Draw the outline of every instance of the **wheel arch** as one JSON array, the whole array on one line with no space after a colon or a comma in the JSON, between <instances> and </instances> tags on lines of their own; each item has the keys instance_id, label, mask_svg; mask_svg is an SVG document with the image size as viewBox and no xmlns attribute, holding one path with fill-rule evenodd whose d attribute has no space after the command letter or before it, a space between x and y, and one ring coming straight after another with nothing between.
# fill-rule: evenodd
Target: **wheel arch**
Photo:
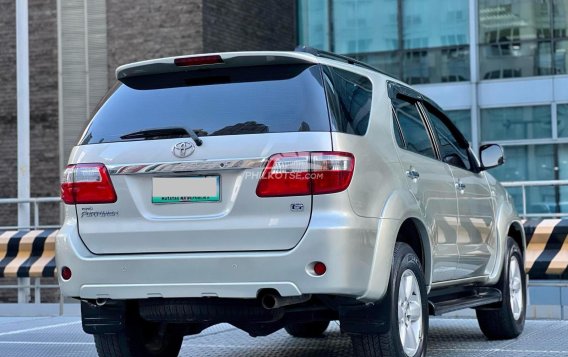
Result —
<instances>
[{"instance_id":1,"label":"wheel arch","mask_svg":"<svg viewBox=\"0 0 568 357\"><path fill-rule=\"evenodd\" d=\"M510 225L508 231L508 236L512 238L518 245L524 258L526 250L526 240L523 226L522 226L521 222L517 221L513 221Z\"/></svg>"},{"instance_id":2,"label":"wheel arch","mask_svg":"<svg viewBox=\"0 0 568 357\"><path fill-rule=\"evenodd\" d=\"M415 197L407 189L395 189L390 194L379 216L375 249L367 290L359 297L360 301L375 302L383 298L388 288L390 274L385 274L386 269L391 269L395 243L401 241L408 243L415 250L423 265L426 287L429 292L432 274L432 265L430 236L430 231L424 221Z\"/></svg>"},{"instance_id":3,"label":"wheel arch","mask_svg":"<svg viewBox=\"0 0 568 357\"><path fill-rule=\"evenodd\" d=\"M526 241L524 228L521 222L516 215L513 209L508 205L502 205L498 211L497 209L496 238L498 243L496 246L497 252L493 270L489 277L488 284L494 284L498 282L503 268L503 263L507 248L507 238L510 237L517 243L521 251L523 258L526 256Z\"/></svg>"},{"instance_id":4,"label":"wheel arch","mask_svg":"<svg viewBox=\"0 0 568 357\"><path fill-rule=\"evenodd\" d=\"M432 267L432 255L430 242L428 232L423 222L418 217L409 217L402 221L397 234L397 242L402 242L408 244L415 252L421 261L427 288L428 289L431 283Z\"/></svg>"}]
</instances>

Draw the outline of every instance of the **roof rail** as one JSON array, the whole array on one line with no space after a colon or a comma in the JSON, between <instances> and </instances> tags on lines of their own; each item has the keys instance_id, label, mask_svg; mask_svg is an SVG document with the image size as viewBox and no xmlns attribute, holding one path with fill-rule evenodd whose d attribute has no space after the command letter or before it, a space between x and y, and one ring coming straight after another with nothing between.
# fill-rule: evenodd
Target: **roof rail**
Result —
<instances>
[{"instance_id":1,"label":"roof rail","mask_svg":"<svg viewBox=\"0 0 568 357\"><path fill-rule=\"evenodd\" d=\"M295 48L294 52L303 52L311 54L315 56L339 61L358 66L383 74L396 78L392 75L386 72L380 70L363 62L347 56L341 55L326 51L321 50L308 46L300 45Z\"/></svg>"}]
</instances>

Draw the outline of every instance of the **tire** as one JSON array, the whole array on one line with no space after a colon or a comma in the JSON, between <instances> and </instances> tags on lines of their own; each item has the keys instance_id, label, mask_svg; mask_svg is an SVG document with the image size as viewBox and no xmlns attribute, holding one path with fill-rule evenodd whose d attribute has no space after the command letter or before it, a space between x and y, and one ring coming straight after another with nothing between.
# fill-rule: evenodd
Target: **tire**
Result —
<instances>
[{"instance_id":1,"label":"tire","mask_svg":"<svg viewBox=\"0 0 568 357\"><path fill-rule=\"evenodd\" d=\"M524 260L520 248L512 238L508 237L507 244L507 253L505 256L506 262L499 282L497 286L501 288L503 297L503 301L497 308L477 309L476 313L479 326L484 335L490 340L499 340L512 339L518 337L522 332L524 328L526 313L526 275L524 269Z\"/></svg>"},{"instance_id":2,"label":"tire","mask_svg":"<svg viewBox=\"0 0 568 357\"><path fill-rule=\"evenodd\" d=\"M126 320L124 330L118 333L100 334L94 334L95 345L99 356L103 357L154 357L158 356L169 357L174 357L179 355L184 335L175 330L175 325L162 323L147 322L139 317L137 313L129 313Z\"/></svg>"},{"instance_id":3,"label":"tire","mask_svg":"<svg viewBox=\"0 0 568 357\"><path fill-rule=\"evenodd\" d=\"M368 357L390 356L415 357L422 357L426 355L428 324L428 312L427 297L424 277L420 261L410 246L404 243L396 243L395 247L388 291L392 302L391 316L389 330L383 334L351 335L355 356ZM406 351L401 338L402 333L407 338ZM401 290L401 284L411 288ZM409 334L409 324L414 334ZM399 304L399 291L401 300ZM417 336L414 340L411 336ZM410 343L415 340L414 344Z\"/></svg>"},{"instance_id":4,"label":"tire","mask_svg":"<svg viewBox=\"0 0 568 357\"><path fill-rule=\"evenodd\" d=\"M285 327L286 332L290 335L294 337L305 338L313 338L322 336L327 329L329 325L329 321L311 321L313 322L298 323L290 324Z\"/></svg>"}]
</instances>

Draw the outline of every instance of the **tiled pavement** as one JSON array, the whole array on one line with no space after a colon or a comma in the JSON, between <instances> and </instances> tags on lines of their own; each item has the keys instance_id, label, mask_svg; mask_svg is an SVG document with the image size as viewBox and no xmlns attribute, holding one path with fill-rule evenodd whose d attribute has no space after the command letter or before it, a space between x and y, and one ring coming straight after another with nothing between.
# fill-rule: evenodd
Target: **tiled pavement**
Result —
<instances>
[{"instance_id":1,"label":"tiled pavement","mask_svg":"<svg viewBox=\"0 0 568 357\"><path fill-rule=\"evenodd\" d=\"M525 356L529 357L546 356L568 356L568 321L528 321L524 332L519 339L508 341L487 341L481 333L474 319L448 319L432 318L430 328L428 356ZM262 356L304 357L313 356L351 356L351 346L348 336L341 335L337 324L333 322L323 338L313 339L301 339L289 337L283 330L267 337L251 338L245 333L227 324L214 326L195 336L189 336L185 338L181 356L245 356L249 357ZM92 337L83 333L78 317L9 318L0 316L0 357L67 356L97 356Z\"/></svg>"}]
</instances>

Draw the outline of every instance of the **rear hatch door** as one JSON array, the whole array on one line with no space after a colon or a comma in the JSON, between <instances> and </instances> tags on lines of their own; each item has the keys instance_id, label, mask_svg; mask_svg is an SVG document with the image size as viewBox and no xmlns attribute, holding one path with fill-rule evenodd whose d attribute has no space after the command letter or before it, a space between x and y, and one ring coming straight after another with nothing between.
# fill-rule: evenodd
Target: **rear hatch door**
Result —
<instances>
[{"instance_id":1,"label":"rear hatch door","mask_svg":"<svg viewBox=\"0 0 568 357\"><path fill-rule=\"evenodd\" d=\"M303 63L230 68L205 66L202 70L180 71L123 78L97 111L79 144L73 151L70 163L103 163L108 168L118 201L108 204L81 204L76 206L80 236L89 249L96 254L288 250L298 243L307 228L311 213L311 196L302 196L261 198L256 195L256 188L267 158L276 153L332 150L329 120L325 96L321 83L321 72L318 65ZM199 147L195 141L203 141Z\"/></svg>"}]
</instances>

